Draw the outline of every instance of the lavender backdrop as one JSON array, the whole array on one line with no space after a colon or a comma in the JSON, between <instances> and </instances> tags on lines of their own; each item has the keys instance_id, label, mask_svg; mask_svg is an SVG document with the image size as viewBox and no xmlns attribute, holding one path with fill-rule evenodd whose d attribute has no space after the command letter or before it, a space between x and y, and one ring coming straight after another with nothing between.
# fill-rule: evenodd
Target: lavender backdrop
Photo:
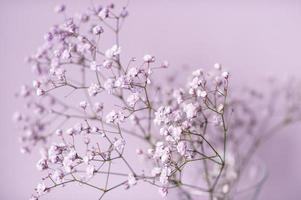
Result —
<instances>
[{"instance_id":1,"label":"lavender backdrop","mask_svg":"<svg viewBox=\"0 0 301 200\"><path fill-rule=\"evenodd\" d=\"M128 55L140 57L146 52L156 55L160 58L169 60L173 68L179 68L186 64L196 67L210 66L216 62L222 63L232 74L233 82L261 87L261 81L271 75L282 78L292 75L301 79L301 25L301 0L272 0L268 1L260 0L241 1L169 0L132 0L130 4L130 14L121 38L123 47L125 47ZM37 155L24 156L19 153L19 147L16 130L11 121L11 115L21 104L13 99L13 94L22 83L31 81L30 68L23 63L23 58L32 52L42 41L42 37L50 25L60 20L52 11L54 6L62 1L54 0L50 1L28 0L0 0L0 88L1 93L0 102L0 125L1 129L0 146L0 199L10 199L19 200L28 198L33 188L39 180L39 175L34 166L37 159ZM301 149L301 139L300 126L295 126L275 137L261 150L261 157L266 160L269 171L269 178L259 199L284 200L282 199L296 200L301 199L301 161L300 157ZM123 199L137 199L142 197L147 200L161 199L156 190L148 186L140 185L128 192L120 190L116 193L108 195L106 199ZM43 199L95 199L95 193L88 190L81 191L68 188L64 191L57 191ZM68 13L78 12L88 5L89 1L67 0Z\"/></svg>"}]
</instances>

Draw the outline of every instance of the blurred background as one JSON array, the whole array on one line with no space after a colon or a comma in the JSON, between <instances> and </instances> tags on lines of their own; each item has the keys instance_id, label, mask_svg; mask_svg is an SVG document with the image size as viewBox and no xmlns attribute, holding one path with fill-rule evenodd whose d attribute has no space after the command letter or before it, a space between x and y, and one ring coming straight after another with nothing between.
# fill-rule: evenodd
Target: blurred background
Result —
<instances>
[{"instance_id":1,"label":"blurred background","mask_svg":"<svg viewBox=\"0 0 301 200\"><path fill-rule=\"evenodd\" d=\"M230 71L234 83L258 87L262 87L264 80L272 76L282 79L293 76L301 79L301 0L244 0L240 1L194 0L131 0L129 8L130 16L127 20L121 35L121 45L126 55L141 57L146 53L154 55L159 59L165 59L169 61L172 68L180 69L185 66L209 68L216 62L222 63L224 67ZM18 133L11 120L12 113L22 106L20 102L15 100L13 95L22 83L31 83L31 74L30 67L24 63L24 57L32 53L43 41L43 36L52 24L60 21L60 17L53 13L54 6L64 2L67 6L67 13L81 12L89 5L90 1L68 0L63 1L55 0L0 0L0 104L0 178L0 199L11 199L15 200L28 199L40 178L40 173L34 168L39 155L24 156L19 153ZM260 157L266 161L270 177L264 186L259 199L287 200L296 200L301 199L301 156L301 126L294 126L281 133L268 142L260 151ZM113 194L108 195L106 199L141 199L150 200L161 199L156 189L142 184L126 192L120 190ZM97 199L97 195L89 190L80 190L68 187L64 191L58 190L43 199ZM94 0L94 4L108 1ZM119 2L123 5L126 1L114 1ZM186 78L179 75L180 79Z\"/></svg>"}]
</instances>

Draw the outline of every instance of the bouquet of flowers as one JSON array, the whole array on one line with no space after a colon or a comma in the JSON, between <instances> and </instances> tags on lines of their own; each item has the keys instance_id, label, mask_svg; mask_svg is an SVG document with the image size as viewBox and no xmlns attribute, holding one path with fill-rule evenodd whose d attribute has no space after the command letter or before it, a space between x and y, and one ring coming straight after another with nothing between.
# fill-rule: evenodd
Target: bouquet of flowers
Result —
<instances>
[{"instance_id":1,"label":"bouquet of flowers","mask_svg":"<svg viewBox=\"0 0 301 200\"><path fill-rule=\"evenodd\" d=\"M170 191L178 191L178 199L194 199L202 196L210 200L227 199L236 199L243 179L246 183L253 177L243 178L248 172L248 167L253 166L252 156L260 145L283 128L301 119L300 104L301 95L296 82L292 81L286 84L278 84L273 80L268 92L261 92L244 87L243 90L235 90L230 87L231 78L229 72L225 71L221 64L215 63L212 70L198 69L192 72L186 85L181 88L174 88L174 76L166 81L157 79L155 74L162 74L170 66L167 61L157 61L154 55L145 54L141 59L133 57L121 59L122 51L119 37L128 13L127 6L119 8L112 4L100 6L93 5L80 15L68 16L64 4L55 8L56 12L63 17L63 23L54 25L45 35L45 43L31 56L27 58L35 75L32 85L23 85L16 96L26 100L25 110L14 113L14 119L23 133L20 139L22 145L21 152L28 153L40 148L41 158L35 166L43 173L41 182L37 186L30 200L37 200L47 193L63 186L78 183L84 187L91 187L99 192L99 199L105 198L106 194L120 187L129 189L137 184L151 184L158 189L164 199ZM136 151L127 150L128 141L135 136L140 142L136 144ZM137 170L137 164L127 158L134 157L145 162L139 166L145 170ZM103 41L111 41L113 37L113 41L108 49L103 47Z\"/></svg>"}]
</instances>

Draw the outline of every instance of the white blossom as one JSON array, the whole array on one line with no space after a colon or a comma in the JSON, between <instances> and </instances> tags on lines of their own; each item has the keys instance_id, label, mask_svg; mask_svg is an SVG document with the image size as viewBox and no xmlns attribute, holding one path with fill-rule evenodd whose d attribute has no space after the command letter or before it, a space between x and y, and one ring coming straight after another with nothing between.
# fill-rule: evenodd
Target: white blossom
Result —
<instances>
[{"instance_id":1,"label":"white blossom","mask_svg":"<svg viewBox=\"0 0 301 200\"><path fill-rule=\"evenodd\" d=\"M103 86L106 91L110 94L114 93L113 92L115 81L113 78L110 78L106 80Z\"/></svg>"},{"instance_id":2,"label":"white blossom","mask_svg":"<svg viewBox=\"0 0 301 200\"><path fill-rule=\"evenodd\" d=\"M57 169L58 170L55 170L51 177L52 177L53 180L58 183L61 183L63 178L64 178L64 174L61 170Z\"/></svg>"},{"instance_id":3,"label":"white blossom","mask_svg":"<svg viewBox=\"0 0 301 200\"><path fill-rule=\"evenodd\" d=\"M163 188L159 188L159 192L163 199L164 198L167 196L168 192L168 188L166 187L161 187Z\"/></svg>"},{"instance_id":4,"label":"white blossom","mask_svg":"<svg viewBox=\"0 0 301 200\"><path fill-rule=\"evenodd\" d=\"M215 69L220 70L222 69L222 67L220 63L215 63L214 66Z\"/></svg>"},{"instance_id":5,"label":"white blossom","mask_svg":"<svg viewBox=\"0 0 301 200\"><path fill-rule=\"evenodd\" d=\"M88 105L87 101L81 101L79 104L80 107L85 110L86 109Z\"/></svg>"},{"instance_id":6,"label":"white blossom","mask_svg":"<svg viewBox=\"0 0 301 200\"><path fill-rule=\"evenodd\" d=\"M123 122L125 117L123 113L120 110L118 113L114 110L111 111L111 112L107 114L106 119L106 123L119 124L117 123Z\"/></svg>"},{"instance_id":7,"label":"white blossom","mask_svg":"<svg viewBox=\"0 0 301 200\"><path fill-rule=\"evenodd\" d=\"M128 76L134 78L132 77L136 77L139 73L139 70L135 67L133 67L129 69L127 73Z\"/></svg>"},{"instance_id":8,"label":"white blossom","mask_svg":"<svg viewBox=\"0 0 301 200\"><path fill-rule=\"evenodd\" d=\"M97 83L92 83L88 89L88 92L90 96L94 96L98 93L99 93L101 88L99 84Z\"/></svg>"},{"instance_id":9,"label":"white blossom","mask_svg":"<svg viewBox=\"0 0 301 200\"><path fill-rule=\"evenodd\" d=\"M153 176L157 176L161 174L161 168L159 167L154 167L151 171L151 175Z\"/></svg>"},{"instance_id":10,"label":"white blossom","mask_svg":"<svg viewBox=\"0 0 301 200\"><path fill-rule=\"evenodd\" d=\"M106 50L105 55L108 59L112 59L120 54L121 50L121 47L117 46L118 45L113 45L110 49Z\"/></svg>"},{"instance_id":11,"label":"white blossom","mask_svg":"<svg viewBox=\"0 0 301 200\"><path fill-rule=\"evenodd\" d=\"M137 184L137 180L135 176L131 173L128 175L128 183L131 187L132 186Z\"/></svg>"},{"instance_id":12,"label":"white blossom","mask_svg":"<svg viewBox=\"0 0 301 200\"><path fill-rule=\"evenodd\" d=\"M197 112L198 108L197 106L191 103L184 105L183 109L186 114L186 115L188 119L192 119L192 118L196 117Z\"/></svg>"},{"instance_id":13,"label":"white blossom","mask_svg":"<svg viewBox=\"0 0 301 200\"><path fill-rule=\"evenodd\" d=\"M143 60L146 62L151 63L149 62L154 62L155 60L154 56L152 56L148 54L146 54L145 56L144 54Z\"/></svg>"},{"instance_id":14,"label":"white blossom","mask_svg":"<svg viewBox=\"0 0 301 200\"><path fill-rule=\"evenodd\" d=\"M114 147L120 154L122 152L125 146L125 144L126 144L124 139L121 138L117 140L114 142Z\"/></svg>"},{"instance_id":15,"label":"white blossom","mask_svg":"<svg viewBox=\"0 0 301 200\"><path fill-rule=\"evenodd\" d=\"M197 90L197 96L204 98L207 96L207 92L203 90Z\"/></svg>"},{"instance_id":16,"label":"white blossom","mask_svg":"<svg viewBox=\"0 0 301 200\"><path fill-rule=\"evenodd\" d=\"M47 159L43 158L42 158L37 162L36 166L39 171L40 171L44 170L48 168Z\"/></svg>"},{"instance_id":17,"label":"white blossom","mask_svg":"<svg viewBox=\"0 0 301 200\"><path fill-rule=\"evenodd\" d=\"M88 177L92 177L93 176L95 172L95 168L94 165L89 164L86 168L86 173Z\"/></svg>"},{"instance_id":18,"label":"white blossom","mask_svg":"<svg viewBox=\"0 0 301 200\"><path fill-rule=\"evenodd\" d=\"M140 98L139 93L135 92L136 93L132 93L129 97L128 95L127 102L130 107L134 107L137 102Z\"/></svg>"},{"instance_id":19,"label":"white blossom","mask_svg":"<svg viewBox=\"0 0 301 200\"><path fill-rule=\"evenodd\" d=\"M187 145L185 141L180 141L177 145L177 149L178 153L182 156L186 155L187 147Z\"/></svg>"},{"instance_id":20,"label":"white blossom","mask_svg":"<svg viewBox=\"0 0 301 200\"><path fill-rule=\"evenodd\" d=\"M99 35L104 32L103 28L99 25L97 25L92 28L92 33L95 35Z\"/></svg>"},{"instance_id":21,"label":"white blossom","mask_svg":"<svg viewBox=\"0 0 301 200\"><path fill-rule=\"evenodd\" d=\"M162 168L159 180L162 185L167 185L168 183L168 179L170 175L172 170L171 169L170 167L165 167L163 168Z\"/></svg>"},{"instance_id":22,"label":"white blossom","mask_svg":"<svg viewBox=\"0 0 301 200\"><path fill-rule=\"evenodd\" d=\"M40 196L45 193L47 189L45 183L41 182L43 183L39 183L36 188L36 191L38 194Z\"/></svg>"}]
</instances>

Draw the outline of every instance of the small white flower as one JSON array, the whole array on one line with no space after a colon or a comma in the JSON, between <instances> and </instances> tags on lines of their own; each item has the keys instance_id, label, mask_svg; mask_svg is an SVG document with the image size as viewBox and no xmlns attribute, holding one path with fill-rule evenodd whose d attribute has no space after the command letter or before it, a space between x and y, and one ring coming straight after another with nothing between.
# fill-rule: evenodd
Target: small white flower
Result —
<instances>
[{"instance_id":1,"label":"small white flower","mask_svg":"<svg viewBox=\"0 0 301 200\"><path fill-rule=\"evenodd\" d=\"M168 177L170 176L171 172L172 171L170 167L166 167L162 168L162 169L159 180L162 185L167 185L168 183Z\"/></svg>"},{"instance_id":2,"label":"small white flower","mask_svg":"<svg viewBox=\"0 0 301 200\"><path fill-rule=\"evenodd\" d=\"M187 145L185 141L180 141L177 146L177 150L180 155L183 156L186 154L187 149Z\"/></svg>"},{"instance_id":3,"label":"small white flower","mask_svg":"<svg viewBox=\"0 0 301 200\"><path fill-rule=\"evenodd\" d=\"M176 99L178 103L179 104L183 102L184 100L184 92L182 88L179 89L174 91L173 93L173 97L176 98Z\"/></svg>"},{"instance_id":4,"label":"small white flower","mask_svg":"<svg viewBox=\"0 0 301 200\"><path fill-rule=\"evenodd\" d=\"M48 168L47 159L43 158L39 160L36 165L37 169L40 171L44 170Z\"/></svg>"},{"instance_id":5,"label":"small white flower","mask_svg":"<svg viewBox=\"0 0 301 200\"><path fill-rule=\"evenodd\" d=\"M108 59L112 59L117 56L121 53L121 47L117 46L118 45L113 45L110 49L106 50L105 55Z\"/></svg>"},{"instance_id":6,"label":"small white flower","mask_svg":"<svg viewBox=\"0 0 301 200\"><path fill-rule=\"evenodd\" d=\"M229 186L230 185L226 184L224 186L223 184L222 190L224 194L225 192L225 194L229 192Z\"/></svg>"},{"instance_id":7,"label":"small white flower","mask_svg":"<svg viewBox=\"0 0 301 200\"><path fill-rule=\"evenodd\" d=\"M79 104L80 107L85 110L87 108L88 104L86 101L81 101Z\"/></svg>"},{"instance_id":8,"label":"small white flower","mask_svg":"<svg viewBox=\"0 0 301 200\"><path fill-rule=\"evenodd\" d=\"M69 50L65 49L62 54L61 57L63 60L69 60L71 58L71 54Z\"/></svg>"},{"instance_id":9,"label":"small white flower","mask_svg":"<svg viewBox=\"0 0 301 200\"><path fill-rule=\"evenodd\" d=\"M62 136L63 132L63 130L61 129L57 129L55 133L57 136Z\"/></svg>"},{"instance_id":10,"label":"small white flower","mask_svg":"<svg viewBox=\"0 0 301 200\"><path fill-rule=\"evenodd\" d=\"M130 107L134 107L137 102L140 98L139 93L135 92L136 93L132 93L127 99L127 102Z\"/></svg>"},{"instance_id":11,"label":"small white flower","mask_svg":"<svg viewBox=\"0 0 301 200\"><path fill-rule=\"evenodd\" d=\"M71 136L75 134L76 132L77 131L73 128L70 128L66 130L67 135L70 135Z\"/></svg>"},{"instance_id":12,"label":"small white flower","mask_svg":"<svg viewBox=\"0 0 301 200\"><path fill-rule=\"evenodd\" d=\"M128 175L128 182L129 186L132 186L137 184L137 180L135 176L131 173Z\"/></svg>"},{"instance_id":13,"label":"small white flower","mask_svg":"<svg viewBox=\"0 0 301 200\"><path fill-rule=\"evenodd\" d=\"M129 78L126 76L120 75L122 76L118 77L114 84L116 86L114 87L120 88L124 88L130 84Z\"/></svg>"},{"instance_id":14,"label":"small white flower","mask_svg":"<svg viewBox=\"0 0 301 200\"><path fill-rule=\"evenodd\" d=\"M117 123L123 122L125 117L123 113L121 111L117 113L115 110L112 110L106 117L106 123L119 124Z\"/></svg>"},{"instance_id":15,"label":"small white flower","mask_svg":"<svg viewBox=\"0 0 301 200\"><path fill-rule=\"evenodd\" d=\"M151 171L151 175L153 176L157 176L161 174L161 168L159 167L154 167Z\"/></svg>"},{"instance_id":16,"label":"small white flower","mask_svg":"<svg viewBox=\"0 0 301 200\"><path fill-rule=\"evenodd\" d=\"M36 193L37 191L38 195L41 195L45 193L47 189L45 183L39 183L36 188Z\"/></svg>"},{"instance_id":17,"label":"small white flower","mask_svg":"<svg viewBox=\"0 0 301 200\"><path fill-rule=\"evenodd\" d=\"M109 60L105 60L102 65L106 68L108 69L112 68L113 65L113 61Z\"/></svg>"},{"instance_id":18,"label":"small white flower","mask_svg":"<svg viewBox=\"0 0 301 200\"><path fill-rule=\"evenodd\" d=\"M103 86L106 91L110 94L114 93L113 92L115 81L113 78L108 78L110 79L107 79Z\"/></svg>"},{"instance_id":19,"label":"small white flower","mask_svg":"<svg viewBox=\"0 0 301 200\"><path fill-rule=\"evenodd\" d=\"M41 86L41 82L36 80L34 80L32 84L34 88L39 88Z\"/></svg>"},{"instance_id":20,"label":"small white flower","mask_svg":"<svg viewBox=\"0 0 301 200\"><path fill-rule=\"evenodd\" d=\"M152 62L156 61L155 60L154 56L152 56L148 54L146 54L145 56L144 54L143 60L148 63Z\"/></svg>"},{"instance_id":21,"label":"small white flower","mask_svg":"<svg viewBox=\"0 0 301 200\"><path fill-rule=\"evenodd\" d=\"M197 90L197 96L204 98L207 96L207 92L203 90Z\"/></svg>"},{"instance_id":22,"label":"small white flower","mask_svg":"<svg viewBox=\"0 0 301 200\"><path fill-rule=\"evenodd\" d=\"M98 102L97 101L94 105L95 112L98 113L102 111L103 109L103 104Z\"/></svg>"},{"instance_id":23,"label":"small white flower","mask_svg":"<svg viewBox=\"0 0 301 200\"><path fill-rule=\"evenodd\" d=\"M86 173L88 177L92 177L94 174L95 173L95 169L94 165L89 164L86 169Z\"/></svg>"},{"instance_id":24,"label":"small white flower","mask_svg":"<svg viewBox=\"0 0 301 200\"><path fill-rule=\"evenodd\" d=\"M121 138L119 139L114 142L114 147L120 154L122 152L124 148L126 143L124 139Z\"/></svg>"},{"instance_id":25,"label":"small white flower","mask_svg":"<svg viewBox=\"0 0 301 200\"><path fill-rule=\"evenodd\" d=\"M197 77L203 75L203 69L197 69L199 70L195 70L192 74L192 75Z\"/></svg>"},{"instance_id":26,"label":"small white flower","mask_svg":"<svg viewBox=\"0 0 301 200\"><path fill-rule=\"evenodd\" d=\"M58 5L54 8L54 12L59 13L61 13L65 11L66 7L65 5L61 4L62 5Z\"/></svg>"},{"instance_id":27,"label":"small white flower","mask_svg":"<svg viewBox=\"0 0 301 200\"><path fill-rule=\"evenodd\" d=\"M99 25L97 25L92 28L92 33L96 35L99 35L104 32L103 28Z\"/></svg>"},{"instance_id":28,"label":"small white flower","mask_svg":"<svg viewBox=\"0 0 301 200\"><path fill-rule=\"evenodd\" d=\"M99 91L100 93L101 86L100 88L99 84L95 83L92 83L88 89L88 92L90 96L95 96Z\"/></svg>"},{"instance_id":29,"label":"small white flower","mask_svg":"<svg viewBox=\"0 0 301 200\"><path fill-rule=\"evenodd\" d=\"M215 63L214 66L215 69L220 70L222 69L222 67L220 63Z\"/></svg>"},{"instance_id":30,"label":"small white flower","mask_svg":"<svg viewBox=\"0 0 301 200\"><path fill-rule=\"evenodd\" d=\"M137 76L139 74L139 70L135 67L133 67L129 69L127 73L128 76L132 78Z\"/></svg>"},{"instance_id":31,"label":"small white flower","mask_svg":"<svg viewBox=\"0 0 301 200\"><path fill-rule=\"evenodd\" d=\"M100 71L100 69L99 65L97 65L96 61L91 61L89 67L90 65L90 69L93 71Z\"/></svg>"},{"instance_id":32,"label":"small white flower","mask_svg":"<svg viewBox=\"0 0 301 200\"><path fill-rule=\"evenodd\" d=\"M41 96L45 94L45 91L43 89L39 88L36 90L36 95L39 96Z\"/></svg>"},{"instance_id":33,"label":"small white flower","mask_svg":"<svg viewBox=\"0 0 301 200\"><path fill-rule=\"evenodd\" d=\"M101 10L98 14L99 17L103 20L108 17L109 12L108 8L105 8L101 9Z\"/></svg>"},{"instance_id":34,"label":"small white flower","mask_svg":"<svg viewBox=\"0 0 301 200\"><path fill-rule=\"evenodd\" d=\"M222 73L222 76L226 79L228 79L229 75L229 73L225 71L225 72Z\"/></svg>"},{"instance_id":35,"label":"small white flower","mask_svg":"<svg viewBox=\"0 0 301 200\"><path fill-rule=\"evenodd\" d=\"M184 105L184 108L183 109L186 114L186 115L188 119L192 119L192 118L196 117L198 107L195 105L191 103Z\"/></svg>"},{"instance_id":36,"label":"small white flower","mask_svg":"<svg viewBox=\"0 0 301 200\"><path fill-rule=\"evenodd\" d=\"M52 175L52 179L58 183L62 182L63 176L64 178L64 173L60 170L59 169L55 170L55 171Z\"/></svg>"},{"instance_id":37,"label":"small white flower","mask_svg":"<svg viewBox=\"0 0 301 200\"><path fill-rule=\"evenodd\" d=\"M168 192L168 188L164 187L163 187L159 189L159 192L163 199L164 198L167 196Z\"/></svg>"},{"instance_id":38,"label":"small white flower","mask_svg":"<svg viewBox=\"0 0 301 200\"><path fill-rule=\"evenodd\" d=\"M224 109L224 105L222 104L220 104L219 106L218 104L217 111L221 113Z\"/></svg>"}]
</instances>

